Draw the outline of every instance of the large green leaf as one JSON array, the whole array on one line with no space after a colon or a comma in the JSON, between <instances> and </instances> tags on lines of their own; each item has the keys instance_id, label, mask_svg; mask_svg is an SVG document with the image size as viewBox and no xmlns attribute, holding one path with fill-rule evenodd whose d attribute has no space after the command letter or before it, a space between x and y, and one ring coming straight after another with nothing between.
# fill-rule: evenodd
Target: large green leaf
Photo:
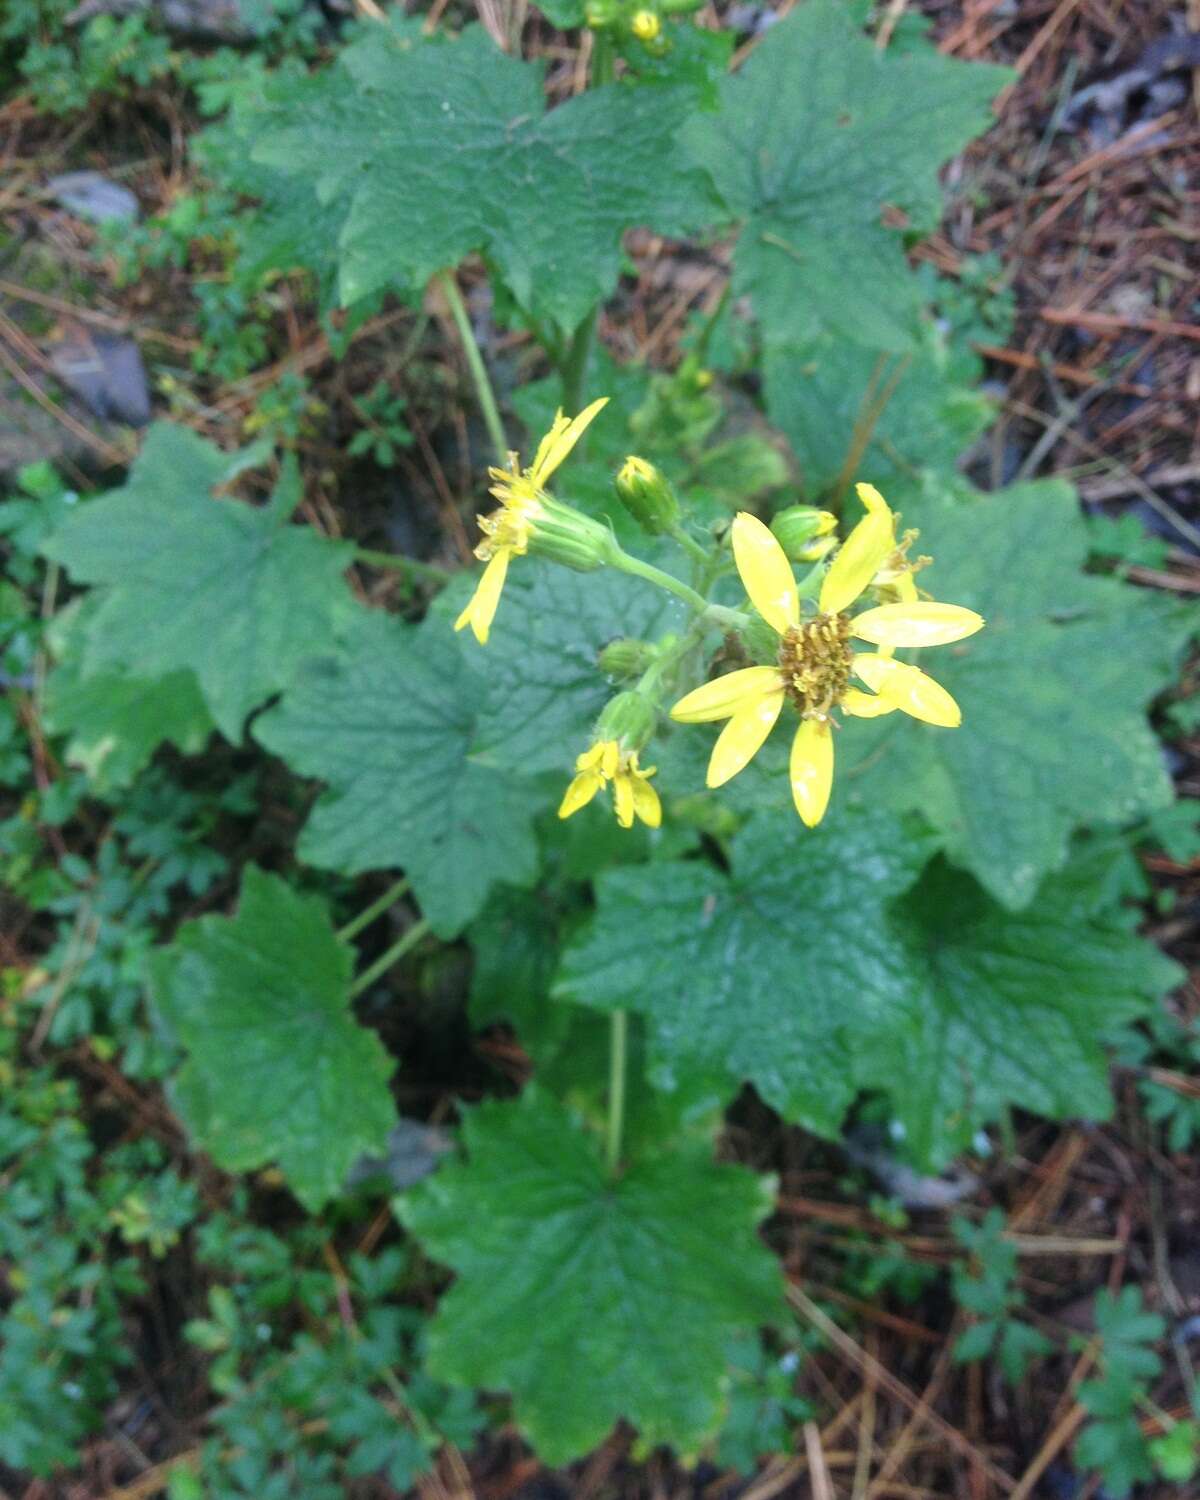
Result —
<instances>
[{"instance_id":1,"label":"large green leaf","mask_svg":"<svg viewBox=\"0 0 1200 1500\"><path fill-rule=\"evenodd\" d=\"M911 346L923 293L906 266L902 238L880 222L885 205L900 208L922 229L936 225L942 201L936 173L945 161L990 123L989 102L1010 75L1005 69L954 62L925 43L905 52L880 51L860 32L853 10L841 0L810 0L771 30L739 72L722 85L720 112L691 120L684 134L695 158L710 172L732 218L742 225L735 256L735 286L750 296L767 342L797 342L824 330L879 348L903 349Z\"/></svg>"},{"instance_id":2,"label":"large green leaf","mask_svg":"<svg viewBox=\"0 0 1200 1500\"><path fill-rule=\"evenodd\" d=\"M860 1088L886 1091L919 1159L939 1165L1010 1103L1051 1115L1104 1116L1109 1106L1106 1060L1097 1039L1107 1027L1145 1009L1171 982L1175 969L1127 929L1099 917L1080 882L1048 883L1031 912L1013 915L991 902L968 877L937 871L904 897L929 848L886 814L831 816L815 833L791 819L759 814L732 841L730 875L699 862L616 870L598 880L595 924L567 952L558 990L580 1004L638 1010L653 1019L662 1083L685 1077L695 1068L724 1067L732 1088L746 1079L788 1119L832 1135Z\"/></svg>"},{"instance_id":3,"label":"large green leaf","mask_svg":"<svg viewBox=\"0 0 1200 1500\"><path fill-rule=\"evenodd\" d=\"M474 667L487 678L491 691L488 709L480 718L475 746L490 762L523 774L552 770L568 776L576 756L587 747L590 730L602 707L618 689L599 667L600 649L618 637L655 639L667 631L679 631L687 616L683 607L653 585L611 570L593 572L584 579L568 570L536 559L516 561L511 570L487 647L466 639L462 647Z\"/></svg>"},{"instance_id":4,"label":"large green leaf","mask_svg":"<svg viewBox=\"0 0 1200 1500\"><path fill-rule=\"evenodd\" d=\"M1010 1104L1050 1117L1106 1118L1110 1111L1109 1062L1101 1041L1119 1022L1142 1014L1182 977L1181 970L1113 914L1094 912L1094 883L1073 880L1071 869L1045 882L1028 910L1014 914L993 903L975 883L938 861L897 911L921 954L926 1000L899 1028L864 1033L856 1064L859 1082L888 1090L915 1155L939 1164L969 1145L976 1128L999 1117Z\"/></svg>"},{"instance_id":5,"label":"large green leaf","mask_svg":"<svg viewBox=\"0 0 1200 1500\"><path fill-rule=\"evenodd\" d=\"M613 290L620 268L620 236L640 224L668 233L684 232L708 217L705 180L673 142L695 98L690 88L635 88L616 84L589 91L546 114L540 67L501 54L481 26L471 26L455 41L436 39L415 46L379 28L306 92L278 108L255 147L256 160L316 182L318 195L327 202L344 198L347 213L340 234L340 286L347 302L394 282L415 286L476 250L488 254L525 308L569 328Z\"/></svg>"},{"instance_id":6,"label":"large green leaf","mask_svg":"<svg viewBox=\"0 0 1200 1500\"><path fill-rule=\"evenodd\" d=\"M959 645L922 653L922 664L959 699L963 725L954 731L929 728L898 715L847 728L841 770L844 794L869 804L919 808L943 832L951 858L968 868L998 899L1015 908L1029 902L1043 876L1063 865L1071 831L1085 825L1125 823L1169 802L1173 794L1158 745L1144 717L1147 704L1173 680L1187 619L1176 607L1115 580L1083 574L1088 547L1087 530L1068 485L1045 481L958 503L934 496L904 506L904 522L917 521L922 534L913 552L929 553L936 561L918 580L937 597L981 611L987 628Z\"/></svg>"},{"instance_id":7,"label":"large green leaf","mask_svg":"<svg viewBox=\"0 0 1200 1500\"><path fill-rule=\"evenodd\" d=\"M75 661L59 664L47 677L43 719L48 732L66 735L65 760L86 772L95 791L103 795L129 784L163 742L170 741L188 755L202 750L215 725L191 672L181 671L150 679L130 676L121 672L104 672L92 677L82 676Z\"/></svg>"},{"instance_id":8,"label":"large green leaf","mask_svg":"<svg viewBox=\"0 0 1200 1500\"><path fill-rule=\"evenodd\" d=\"M829 820L810 833L792 815L754 818L733 841L730 876L699 860L607 871L598 880L595 924L567 952L556 992L580 1004L638 1010L654 1018L661 1082L674 1084L695 1068L724 1070L732 1091L746 1079L787 1119L833 1135L857 1091L852 1045L863 1028L891 1024L917 1005L920 985L909 946L887 915L888 902L915 880L929 853L928 842L909 834L898 819L884 814Z\"/></svg>"},{"instance_id":9,"label":"large green leaf","mask_svg":"<svg viewBox=\"0 0 1200 1500\"><path fill-rule=\"evenodd\" d=\"M214 727L193 673L181 670L160 678L140 678L118 671L85 677L79 661L85 648L90 599L56 617L51 628L51 644L58 661L46 680L43 702L43 722L50 733L67 736L65 759L86 772L95 790L102 795L129 784L163 742L170 741L186 754L201 750Z\"/></svg>"},{"instance_id":10,"label":"large green leaf","mask_svg":"<svg viewBox=\"0 0 1200 1500\"><path fill-rule=\"evenodd\" d=\"M468 1114L464 1128L468 1162L444 1167L398 1206L399 1215L432 1257L454 1268L458 1279L442 1299L428 1334L428 1360L435 1376L470 1387L511 1391L518 1421L547 1463L564 1463L595 1447L622 1417L635 1425L647 1446L666 1442L691 1451L716 1428L721 1416L726 1341L734 1333L776 1320L782 1307L779 1269L754 1232L771 1203L765 1185L740 1168L714 1165L707 1145L634 1162L613 1181L607 1180L596 1143L556 1103L529 1089L517 1102L488 1102Z\"/></svg>"},{"instance_id":11,"label":"large green leaf","mask_svg":"<svg viewBox=\"0 0 1200 1500\"><path fill-rule=\"evenodd\" d=\"M815 498L835 484L853 442L857 423L867 418L874 404L887 398L852 478L866 477L878 487L926 468L952 470L958 458L989 422L993 405L971 386L978 380L980 362L966 347L925 324L913 355L883 360L875 350L825 335L801 344L768 344L763 369L768 415L788 439L798 459L808 496Z\"/></svg>"},{"instance_id":12,"label":"large green leaf","mask_svg":"<svg viewBox=\"0 0 1200 1500\"><path fill-rule=\"evenodd\" d=\"M478 720L487 685L467 663L442 613L434 613L417 629L383 613L362 610L353 615L338 653L307 662L279 704L254 723L255 738L302 774L321 778L328 785L300 838L299 855L308 863L348 874L397 866L405 870L432 929L445 938L456 934L479 913L494 881L527 885L536 873L537 851L530 818L542 799L530 785L485 762L477 752Z\"/></svg>"},{"instance_id":13,"label":"large green leaf","mask_svg":"<svg viewBox=\"0 0 1200 1500\"><path fill-rule=\"evenodd\" d=\"M354 549L287 522L300 493L286 475L270 505L262 507L212 498L211 487L229 477L237 462L183 429L160 423L151 432L125 486L83 505L44 543L45 554L67 567L75 581L97 586L80 668L89 677L116 669L146 679L186 670L194 673L214 721L229 739L240 740L245 715L286 684L299 662L331 637L336 610L349 598L341 577Z\"/></svg>"},{"instance_id":14,"label":"large green leaf","mask_svg":"<svg viewBox=\"0 0 1200 1500\"><path fill-rule=\"evenodd\" d=\"M323 901L294 892L282 879L247 866L238 911L233 918L211 915L183 925L170 947L156 950L147 961L153 999L188 1055L174 1082L172 1097L197 1141L223 1168L242 1172L276 1162L298 1197L313 1212L338 1192L352 1163L363 1153L381 1154L396 1116L387 1084L393 1064L376 1036L355 1023L348 1002L354 950L336 939Z\"/></svg>"}]
</instances>

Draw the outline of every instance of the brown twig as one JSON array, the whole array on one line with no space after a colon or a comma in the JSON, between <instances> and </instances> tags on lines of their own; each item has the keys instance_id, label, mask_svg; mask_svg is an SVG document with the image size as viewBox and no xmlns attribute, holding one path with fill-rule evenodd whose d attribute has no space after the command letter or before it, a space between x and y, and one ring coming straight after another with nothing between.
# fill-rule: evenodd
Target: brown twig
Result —
<instances>
[{"instance_id":1,"label":"brown twig","mask_svg":"<svg viewBox=\"0 0 1200 1500\"><path fill-rule=\"evenodd\" d=\"M884 1366L870 1356L794 1283L788 1286L787 1294L794 1307L860 1372L872 1370L878 1386L900 1401L912 1412L921 1407L921 1398ZM981 1465L988 1477L1008 1495L1015 1487L1016 1481L984 1455L953 1425L934 1411L924 1412L924 1421L958 1452L975 1464Z\"/></svg>"}]
</instances>

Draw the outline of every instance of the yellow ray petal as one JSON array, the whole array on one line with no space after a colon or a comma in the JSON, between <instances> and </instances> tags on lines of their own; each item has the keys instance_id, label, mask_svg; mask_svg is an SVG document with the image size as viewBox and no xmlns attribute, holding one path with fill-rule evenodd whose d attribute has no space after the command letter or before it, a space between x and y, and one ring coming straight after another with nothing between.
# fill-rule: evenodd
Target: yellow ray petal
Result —
<instances>
[{"instance_id":1,"label":"yellow ray petal","mask_svg":"<svg viewBox=\"0 0 1200 1500\"><path fill-rule=\"evenodd\" d=\"M853 529L840 549L823 581L819 597L819 609L825 613L839 613L863 592L895 547L894 516L880 494L873 486L861 484L856 487L860 499L867 508L867 514Z\"/></svg>"},{"instance_id":2,"label":"yellow ray petal","mask_svg":"<svg viewBox=\"0 0 1200 1500\"><path fill-rule=\"evenodd\" d=\"M632 827L634 819L635 796L634 779L628 771L619 771L613 780L613 787L616 816L620 826L627 829Z\"/></svg>"},{"instance_id":3,"label":"yellow ray petal","mask_svg":"<svg viewBox=\"0 0 1200 1500\"><path fill-rule=\"evenodd\" d=\"M793 741L790 757L790 783L796 810L806 826L815 827L824 816L831 792L834 763L833 737L828 721L806 720L800 724Z\"/></svg>"},{"instance_id":4,"label":"yellow ray petal","mask_svg":"<svg viewBox=\"0 0 1200 1500\"><path fill-rule=\"evenodd\" d=\"M714 745L707 772L706 783L710 788L722 785L741 771L761 747L777 720L785 698L781 690L749 703L731 717Z\"/></svg>"},{"instance_id":5,"label":"yellow ray petal","mask_svg":"<svg viewBox=\"0 0 1200 1500\"><path fill-rule=\"evenodd\" d=\"M768 527L748 512L741 512L735 517L731 531L732 546L737 568L748 595L761 616L781 635L799 622L799 605L797 588L791 566L780 544Z\"/></svg>"},{"instance_id":6,"label":"yellow ray petal","mask_svg":"<svg viewBox=\"0 0 1200 1500\"><path fill-rule=\"evenodd\" d=\"M967 608L933 601L883 605L869 610L853 618L851 630L854 636L877 645L899 648L921 647L948 644L966 638L982 628L985 622L979 614Z\"/></svg>"},{"instance_id":7,"label":"yellow ray petal","mask_svg":"<svg viewBox=\"0 0 1200 1500\"><path fill-rule=\"evenodd\" d=\"M585 771L575 776L568 786L558 810L558 818L567 819L591 801L604 784L604 778L596 771Z\"/></svg>"},{"instance_id":8,"label":"yellow ray petal","mask_svg":"<svg viewBox=\"0 0 1200 1500\"><path fill-rule=\"evenodd\" d=\"M558 411L549 433L541 440L533 463L528 472L529 481L536 487L542 487L569 454L593 419L607 403L609 398L605 397L595 401L569 421Z\"/></svg>"},{"instance_id":9,"label":"yellow ray petal","mask_svg":"<svg viewBox=\"0 0 1200 1500\"><path fill-rule=\"evenodd\" d=\"M860 482L856 484L856 494L868 513L879 514L891 519L892 514L883 496L874 485Z\"/></svg>"},{"instance_id":10,"label":"yellow ray petal","mask_svg":"<svg viewBox=\"0 0 1200 1500\"><path fill-rule=\"evenodd\" d=\"M906 567L890 586L902 603L911 603L918 600L918 592L911 568Z\"/></svg>"},{"instance_id":11,"label":"yellow ray petal","mask_svg":"<svg viewBox=\"0 0 1200 1500\"><path fill-rule=\"evenodd\" d=\"M749 704L768 694L782 691L782 681L778 669L768 666L755 666L727 674L701 686L681 698L670 710L671 717L679 722L704 722L730 717Z\"/></svg>"},{"instance_id":12,"label":"yellow ray petal","mask_svg":"<svg viewBox=\"0 0 1200 1500\"><path fill-rule=\"evenodd\" d=\"M662 814L660 800L654 787L642 777L635 777L633 781L633 801L635 815L650 828L660 827Z\"/></svg>"},{"instance_id":13,"label":"yellow ray petal","mask_svg":"<svg viewBox=\"0 0 1200 1500\"><path fill-rule=\"evenodd\" d=\"M597 741L586 751L577 756L575 763L575 772L597 771L601 768L604 755L606 742Z\"/></svg>"},{"instance_id":14,"label":"yellow ray petal","mask_svg":"<svg viewBox=\"0 0 1200 1500\"><path fill-rule=\"evenodd\" d=\"M866 718L875 718L896 711L899 705L895 701L881 696L865 693L857 689L851 688L844 693L839 706L843 711L852 716Z\"/></svg>"},{"instance_id":15,"label":"yellow ray petal","mask_svg":"<svg viewBox=\"0 0 1200 1500\"><path fill-rule=\"evenodd\" d=\"M468 604L456 620L454 628L459 631L469 624L479 644L487 644L491 624L494 618L505 579L511 554L508 549L498 549L488 562L472 597Z\"/></svg>"},{"instance_id":16,"label":"yellow ray petal","mask_svg":"<svg viewBox=\"0 0 1200 1500\"><path fill-rule=\"evenodd\" d=\"M897 708L920 720L942 727L957 727L961 722L961 710L949 692L933 679L916 667L878 655L856 654L854 658L854 670L871 689L893 702Z\"/></svg>"}]
</instances>

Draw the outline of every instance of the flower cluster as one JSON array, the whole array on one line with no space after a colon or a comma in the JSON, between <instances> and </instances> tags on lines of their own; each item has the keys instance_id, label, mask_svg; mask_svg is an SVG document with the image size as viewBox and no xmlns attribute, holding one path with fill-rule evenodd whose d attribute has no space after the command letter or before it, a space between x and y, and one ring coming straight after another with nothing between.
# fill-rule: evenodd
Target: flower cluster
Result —
<instances>
[{"instance_id":1,"label":"flower cluster","mask_svg":"<svg viewBox=\"0 0 1200 1500\"><path fill-rule=\"evenodd\" d=\"M741 637L759 663L723 674L681 696L668 711L677 723L726 721L711 751L706 784L718 788L742 771L765 742L788 705L798 720L791 741L789 779L795 810L809 828L822 821L832 790L838 716L873 718L899 711L937 727L954 728L962 721L958 705L944 687L918 667L895 659L895 651L956 643L977 632L985 621L970 609L920 596L913 575L930 560L907 556L916 532L897 535L897 517L873 485L856 486L865 514L838 548L833 515L798 505L780 513L771 529L747 511L736 515L729 532L734 563L756 617L718 606L667 573L623 552L605 528L547 494L544 486L604 405L600 399L570 421L560 411L527 470L510 453L508 470L489 470L500 509L478 520L484 536L476 552L488 564L471 600L455 623L486 643L511 557L534 551L584 572L607 563L667 588L690 603L699 626L718 622ZM685 658L691 638L670 636L657 643L623 642L630 660L645 668L635 687L612 698L597 724L590 747L579 755L558 816L568 818L610 787L619 824L660 826L662 804L638 758L654 734L664 687ZM684 534L677 500L669 484L652 466L631 455L615 480L617 495L649 534L669 533L696 552L698 544ZM789 556L814 565L803 587L797 582Z\"/></svg>"}]
</instances>

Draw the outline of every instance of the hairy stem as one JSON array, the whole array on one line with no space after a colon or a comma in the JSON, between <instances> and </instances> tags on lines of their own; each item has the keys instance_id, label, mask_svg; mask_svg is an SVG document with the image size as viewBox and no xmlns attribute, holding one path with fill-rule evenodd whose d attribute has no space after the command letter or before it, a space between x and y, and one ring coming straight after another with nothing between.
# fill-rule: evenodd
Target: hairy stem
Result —
<instances>
[{"instance_id":1,"label":"hairy stem","mask_svg":"<svg viewBox=\"0 0 1200 1500\"><path fill-rule=\"evenodd\" d=\"M407 876L398 880L382 895L336 932L340 941L349 941L386 911L392 905L403 896L410 884Z\"/></svg>"},{"instance_id":2,"label":"hairy stem","mask_svg":"<svg viewBox=\"0 0 1200 1500\"><path fill-rule=\"evenodd\" d=\"M483 415L496 456L497 465L503 466L506 461L508 446L492 386L477 343L458 284L451 271L438 272L437 280L445 296L458 332L477 393Z\"/></svg>"},{"instance_id":3,"label":"hairy stem","mask_svg":"<svg viewBox=\"0 0 1200 1500\"><path fill-rule=\"evenodd\" d=\"M392 569L439 584L445 584L453 576L451 572L438 566L402 555L362 548L355 548L355 561L372 566Z\"/></svg>"},{"instance_id":4,"label":"hairy stem","mask_svg":"<svg viewBox=\"0 0 1200 1500\"><path fill-rule=\"evenodd\" d=\"M681 524L677 524L668 532L672 538L705 573L709 570L712 559L711 553L692 537L687 532Z\"/></svg>"},{"instance_id":5,"label":"hairy stem","mask_svg":"<svg viewBox=\"0 0 1200 1500\"><path fill-rule=\"evenodd\" d=\"M429 922L423 918L414 924L372 964L355 978L350 988L350 998L354 999L390 969L426 936L429 930Z\"/></svg>"},{"instance_id":6,"label":"hairy stem","mask_svg":"<svg viewBox=\"0 0 1200 1500\"><path fill-rule=\"evenodd\" d=\"M570 415L576 414L583 407L586 388L588 363L598 314L598 305L593 307L580 323L571 338L562 357L560 366L563 410Z\"/></svg>"},{"instance_id":7,"label":"hairy stem","mask_svg":"<svg viewBox=\"0 0 1200 1500\"><path fill-rule=\"evenodd\" d=\"M625 1109L627 1039L627 1016L625 1011L618 1009L611 1013L610 1046L610 1070L606 1140L606 1165L610 1177L615 1176L620 1163Z\"/></svg>"},{"instance_id":8,"label":"hairy stem","mask_svg":"<svg viewBox=\"0 0 1200 1500\"><path fill-rule=\"evenodd\" d=\"M673 594L687 604L695 613L701 613L709 608L708 601L697 591L665 571L627 553L614 543L613 551L607 559L611 565L630 575L640 577Z\"/></svg>"},{"instance_id":9,"label":"hairy stem","mask_svg":"<svg viewBox=\"0 0 1200 1500\"><path fill-rule=\"evenodd\" d=\"M590 83L591 87L596 88L613 81L615 76L615 50L613 38L607 30L603 29L593 32L593 42Z\"/></svg>"}]
</instances>

